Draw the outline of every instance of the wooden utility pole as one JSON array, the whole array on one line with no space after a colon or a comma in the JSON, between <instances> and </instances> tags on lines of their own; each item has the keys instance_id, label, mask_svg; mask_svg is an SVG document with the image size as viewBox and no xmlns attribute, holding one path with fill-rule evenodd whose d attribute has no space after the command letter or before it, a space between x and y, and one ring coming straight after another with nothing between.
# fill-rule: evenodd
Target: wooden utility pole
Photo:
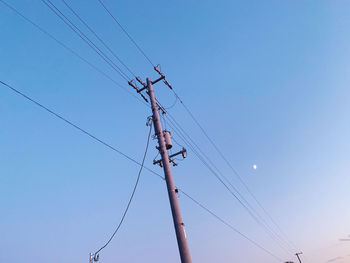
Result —
<instances>
[{"instance_id":1,"label":"wooden utility pole","mask_svg":"<svg viewBox=\"0 0 350 263\"><path fill-rule=\"evenodd\" d=\"M160 153L162 165L164 172L168 193L172 214L177 240L181 261L183 263L192 263L189 248L187 242L184 226L181 215L178 201L177 196L177 192L174 183L170 166L169 157L167 152L167 148L164 136L164 132L162 128L159 113L158 105L155 97L151 79L147 77L147 83L146 85L148 94L150 99L152 111L152 117L154 125L155 133L158 140L158 149Z\"/></svg>"}]
</instances>

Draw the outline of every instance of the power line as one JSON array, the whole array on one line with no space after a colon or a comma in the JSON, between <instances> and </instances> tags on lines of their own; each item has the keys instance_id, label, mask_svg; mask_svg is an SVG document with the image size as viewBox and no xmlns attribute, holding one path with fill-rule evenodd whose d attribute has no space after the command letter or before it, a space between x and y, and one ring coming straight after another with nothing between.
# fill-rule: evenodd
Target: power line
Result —
<instances>
[{"instance_id":1,"label":"power line","mask_svg":"<svg viewBox=\"0 0 350 263\"><path fill-rule=\"evenodd\" d=\"M232 197L236 199L240 204L248 213L252 217L256 223L266 230L269 237L283 250L288 254L291 253L279 242L281 241L276 234L266 223L256 211L242 195L230 182L226 183L224 181L221 177L227 180L229 180L218 170L219 174L213 170L213 168L209 165L205 159L205 157L210 160L192 140L184 130L179 126L175 119L168 119L169 125L174 131L185 143L194 153L197 157L202 163L218 180L228 191ZM200 152L199 154L196 149L196 147ZM195 146L192 145L192 141L193 142ZM275 239L274 235L278 237ZM217 169L219 169L215 166L213 166ZM189 138L188 140L186 136ZM204 155L204 157L200 155Z\"/></svg>"},{"instance_id":2,"label":"power line","mask_svg":"<svg viewBox=\"0 0 350 263\"><path fill-rule=\"evenodd\" d=\"M220 156L226 163L236 176L242 184L249 194L255 201L262 210L267 216L270 220L281 233L288 244L296 250L296 246L290 240L281 228L268 212L263 206L256 196L253 193L236 170L228 160L222 152L214 142L209 136L208 134L186 105L183 102L179 97L176 92L172 89L174 93L179 99L180 102L183 106L192 119L200 129L211 144L219 154Z\"/></svg>"},{"instance_id":3,"label":"power line","mask_svg":"<svg viewBox=\"0 0 350 263\"><path fill-rule=\"evenodd\" d=\"M289 254L290 253L286 247L279 242L285 242L266 222L256 210L251 205L244 197L239 191L218 168L210 159L201 149L179 124L173 116L168 112L165 115L173 129L180 137L190 148L194 152L197 157L219 181L230 193L243 207L262 228L266 230L271 239L276 242L277 245ZM162 107L159 101L158 104ZM229 188L232 187L233 191ZM209 163L208 165L207 160ZM215 169L216 171L212 170ZM224 179L226 182L225 184Z\"/></svg>"},{"instance_id":4,"label":"power line","mask_svg":"<svg viewBox=\"0 0 350 263\"><path fill-rule=\"evenodd\" d=\"M105 142L86 130L75 124L61 115L55 112L37 101L26 95L17 89L16 89L10 85L0 80L0 84L7 87L19 95L20 95L31 102L63 121L67 124L73 127L91 138L107 147L121 155L130 161L140 166L142 166L143 165L133 158L122 152L113 146ZM157 176L163 178L161 175L155 172L149 168L145 166L144 167L145 169Z\"/></svg>"},{"instance_id":5,"label":"power line","mask_svg":"<svg viewBox=\"0 0 350 263\"><path fill-rule=\"evenodd\" d=\"M283 260L279 257L274 254L247 236L235 228L230 224L224 220L220 217L210 210L205 206L186 193L180 189L178 190L193 202L201 208L210 214L222 223L241 236L253 244L260 249L267 253L273 257L277 260L281 262L283 262Z\"/></svg>"},{"instance_id":6,"label":"power line","mask_svg":"<svg viewBox=\"0 0 350 263\"><path fill-rule=\"evenodd\" d=\"M153 67L155 66L154 64L149 57L143 50L136 42L132 37L121 24L117 19L110 11L106 6L101 0L98 0L101 5L105 10L112 18L122 30L126 35L132 42L135 46L142 54L146 59Z\"/></svg>"},{"instance_id":7,"label":"power line","mask_svg":"<svg viewBox=\"0 0 350 263\"><path fill-rule=\"evenodd\" d=\"M114 79L95 65L79 54L71 48L58 39L56 37L40 26L32 20L27 17L15 8L3 0L0 0L4 5L18 15L27 22L44 34L48 37L53 40L65 49L75 56L88 65L96 71L108 79L124 91L128 93L135 98L144 104L147 105L147 104L132 92L119 83Z\"/></svg>"},{"instance_id":8,"label":"power line","mask_svg":"<svg viewBox=\"0 0 350 263\"><path fill-rule=\"evenodd\" d=\"M114 57L128 70L130 74L136 77L135 73L133 73L129 67L122 61L108 45L102 39L87 23L84 19L82 19L74 9L64 0L62 0L62 1L71 12L78 18L80 22L84 24L95 37L102 43L105 48L109 50Z\"/></svg>"},{"instance_id":9,"label":"power line","mask_svg":"<svg viewBox=\"0 0 350 263\"><path fill-rule=\"evenodd\" d=\"M41 0L56 16L60 19L75 33L94 51L108 64L125 80L128 81L129 77L122 71L120 67L113 62L96 44L92 41L66 16L49 0Z\"/></svg>"},{"instance_id":10,"label":"power line","mask_svg":"<svg viewBox=\"0 0 350 263\"><path fill-rule=\"evenodd\" d=\"M147 139L146 147L145 150L141 164L140 169L138 173L137 179L134 186L132 193L130 197L127 205L119 223L115 230L107 242L99 249L94 253L94 257L96 260L99 256L99 254L98 253L108 246L108 245L112 240L120 228L124 220L129 209L131 203L133 199L139 182L141 173L143 168L149 145L150 137L152 129L152 123L150 123L149 126L150 127Z\"/></svg>"},{"instance_id":11,"label":"power line","mask_svg":"<svg viewBox=\"0 0 350 263\"><path fill-rule=\"evenodd\" d=\"M65 118L42 104L23 93L17 89L6 83L0 80L0 84L1 84L36 105L63 121L67 124L78 130L86 135L110 149L116 152L134 163L147 170L161 179L164 180L164 177L156 172L147 167L143 163L140 163L131 157L125 154L113 146L105 142L94 135ZM263 250L275 258L281 260L277 256L265 249L260 245L256 242L240 232L219 217L199 202L179 188L176 188L180 191L203 209L230 228L234 230L242 236L246 238L256 246Z\"/></svg>"}]
</instances>

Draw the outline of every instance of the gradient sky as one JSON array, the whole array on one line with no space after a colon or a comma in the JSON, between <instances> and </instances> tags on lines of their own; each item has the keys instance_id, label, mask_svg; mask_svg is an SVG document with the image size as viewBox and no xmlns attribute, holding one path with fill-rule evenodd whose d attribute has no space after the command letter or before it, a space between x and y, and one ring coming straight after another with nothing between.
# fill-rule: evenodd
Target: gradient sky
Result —
<instances>
[{"instance_id":1,"label":"gradient sky","mask_svg":"<svg viewBox=\"0 0 350 263\"><path fill-rule=\"evenodd\" d=\"M225 0L213 1L106 1L108 6L156 64L160 63L169 80L200 122L262 203L299 250L304 251L303 260L308 263L342 262L350 263L350 242L337 241L350 235L350 178L349 174L350 138L350 2L345 0L323 1L240 1ZM136 178L138 167L5 88L0 86L0 198L1 202L0 247L0 260L7 263L34 262L39 263L88 262L88 254L99 248L107 239L119 220ZM144 105L12 12L0 2L0 79L12 85L138 160L142 158L147 134L146 119L151 113ZM115 239L100 255L100 262L179 262L178 254L165 185L160 179L144 170L137 193L125 222ZM180 195L180 202L193 262L241 262L278 262ZM176 184L245 234L286 261L296 259L275 244L240 205L230 196L189 150L188 158L173 170ZM141 78L157 76L150 66L95 0L77 1L69 2ZM125 82L116 74L38 0L7 0L14 6L80 54L97 65L129 89ZM170 111L189 134L254 205L253 201L178 102ZM174 95L162 84L154 88L163 105L172 105ZM155 141L152 141L146 163L149 168L156 153ZM51 0L62 8L61 0ZM181 143L181 139L174 134L174 139Z\"/></svg>"}]
</instances>

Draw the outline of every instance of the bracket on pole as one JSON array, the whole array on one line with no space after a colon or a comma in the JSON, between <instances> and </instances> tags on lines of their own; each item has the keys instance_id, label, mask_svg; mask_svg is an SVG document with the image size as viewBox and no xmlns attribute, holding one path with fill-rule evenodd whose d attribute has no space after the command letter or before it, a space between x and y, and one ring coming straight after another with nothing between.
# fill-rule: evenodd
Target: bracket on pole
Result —
<instances>
[{"instance_id":1,"label":"bracket on pole","mask_svg":"<svg viewBox=\"0 0 350 263\"><path fill-rule=\"evenodd\" d=\"M148 103L148 99L140 92L142 91L147 88L146 87L145 85L143 88L139 89L138 88L135 84L134 86L133 80L130 81L128 81L128 84L135 89L137 93L139 93L142 98ZM137 79L139 79L138 77Z\"/></svg>"},{"instance_id":2,"label":"bracket on pole","mask_svg":"<svg viewBox=\"0 0 350 263\"><path fill-rule=\"evenodd\" d=\"M165 79L165 77L163 74L161 77L153 81L152 80L152 84L154 84L160 81L161 80Z\"/></svg>"},{"instance_id":3,"label":"bracket on pole","mask_svg":"<svg viewBox=\"0 0 350 263\"><path fill-rule=\"evenodd\" d=\"M148 103L148 100L141 92L147 89L147 85L142 81L140 77L136 77L136 79L142 86L142 88L138 88L136 84L133 83L134 80L132 80L128 81L128 83L131 87L135 89L138 94ZM160 81L163 80L164 83L171 89L173 88L165 78L165 75L159 70L157 66L154 67L154 68L160 76L159 78L153 81L151 81L152 85L155 84ZM158 104L159 107L163 114L165 114L165 111L163 107L162 107Z\"/></svg>"},{"instance_id":4,"label":"bracket on pole","mask_svg":"<svg viewBox=\"0 0 350 263\"><path fill-rule=\"evenodd\" d=\"M164 80L163 79L164 84L168 86L171 90L173 89L169 82L165 79L165 75L162 73L158 67L159 66L154 66L154 70L161 76L162 76Z\"/></svg>"},{"instance_id":5,"label":"bracket on pole","mask_svg":"<svg viewBox=\"0 0 350 263\"><path fill-rule=\"evenodd\" d=\"M174 165L172 166L176 166L178 165L172 158L176 156L181 154L184 160L187 156L187 150L183 147L181 151L178 152L171 155L169 155L169 162L170 162ZM163 167L162 160L154 160L153 162L154 166L155 164L159 164L160 167Z\"/></svg>"},{"instance_id":6,"label":"bracket on pole","mask_svg":"<svg viewBox=\"0 0 350 263\"><path fill-rule=\"evenodd\" d=\"M164 107L162 107L157 101L157 105L159 109L160 110L161 110L163 115L166 114L166 109L165 111Z\"/></svg>"}]
</instances>

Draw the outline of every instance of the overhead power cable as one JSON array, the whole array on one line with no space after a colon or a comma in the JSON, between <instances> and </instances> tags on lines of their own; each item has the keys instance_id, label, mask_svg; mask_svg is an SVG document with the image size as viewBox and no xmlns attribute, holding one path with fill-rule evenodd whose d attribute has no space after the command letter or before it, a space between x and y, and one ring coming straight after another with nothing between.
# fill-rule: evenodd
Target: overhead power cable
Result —
<instances>
[{"instance_id":1,"label":"overhead power cable","mask_svg":"<svg viewBox=\"0 0 350 263\"><path fill-rule=\"evenodd\" d=\"M105 244L99 249L94 253L94 258L97 259L98 259L99 255L100 250L101 251L108 246L108 245L112 240L115 236L120 228L125 218L130 206L135 194L140 178L141 173L143 168L149 145L151 132L152 130L152 122L150 122L149 127L150 127L147 139L146 147L145 150L141 164L133 190L126 207L124 211L120 221L118 225L113 233Z\"/></svg>"},{"instance_id":2,"label":"overhead power cable","mask_svg":"<svg viewBox=\"0 0 350 263\"><path fill-rule=\"evenodd\" d=\"M77 35L94 51L109 65L110 65L112 69L116 71L124 80L129 81L129 77L125 74L121 68L117 65L88 37L65 15L63 13L58 7L49 0L41 0L56 16L60 19Z\"/></svg>"},{"instance_id":3,"label":"overhead power cable","mask_svg":"<svg viewBox=\"0 0 350 263\"><path fill-rule=\"evenodd\" d=\"M0 0L0 2L4 4L4 5L15 13L23 19L49 38L53 40L65 49L85 63L112 82L117 86L142 103L147 106L147 105L142 99L137 96L127 88L126 88L121 84L119 83L109 75L103 71L94 64L79 54L67 45L65 44L57 38L42 27L40 26L32 20L27 17L22 13L18 10L3 0Z\"/></svg>"},{"instance_id":4,"label":"overhead power cable","mask_svg":"<svg viewBox=\"0 0 350 263\"><path fill-rule=\"evenodd\" d=\"M8 84L0 80L0 84L26 99L66 123L89 137L121 155L130 161L142 167L158 177L164 181L164 177L156 172L140 163L133 158L127 155L116 148L105 142L89 132L70 121L42 104L28 96L22 92ZM230 225L199 202L179 188L176 188L180 191L185 195L193 202L209 213L222 223L224 224L244 237L256 246L263 250L272 256L276 259L280 259L272 253L264 248L255 241L249 238L245 235L240 232Z\"/></svg>"},{"instance_id":5,"label":"overhead power cable","mask_svg":"<svg viewBox=\"0 0 350 263\"><path fill-rule=\"evenodd\" d=\"M106 43L88 24L85 20L81 18L77 12L64 0L62 0L62 1L69 10L78 18L80 22L84 24L88 29L102 44L122 65L126 68L129 73L135 77L136 77L135 73L131 71L131 70L116 54Z\"/></svg>"},{"instance_id":6,"label":"overhead power cable","mask_svg":"<svg viewBox=\"0 0 350 263\"><path fill-rule=\"evenodd\" d=\"M239 180L244 187L248 193L254 200L263 212L269 219L280 233L281 233L283 237L286 241L285 242L294 249L297 250L296 246L295 245L288 237L282 229L264 207L258 199L253 193L248 186L244 181L237 171L228 160L219 148L210 137L203 127L195 117L191 111L189 109L179 97L176 92L172 89L174 93L179 99L180 103L182 104L184 108L192 119L200 129L210 143L229 167L231 170Z\"/></svg>"},{"instance_id":7,"label":"overhead power cable","mask_svg":"<svg viewBox=\"0 0 350 263\"><path fill-rule=\"evenodd\" d=\"M102 1L103 0L98 0L101 5L105 10L112 18L122 30L130 40L141 53L146 59L153 67L155 66L154 64L144 51L137 43L133 38L126 30L121 24L118 20L106 6Z\"/></svg>"},{"instance_id":8,"label":"overhead power cable","mask_svg":"<svg viewBox=\"0 0 350 263\"><path fill-rule=\"evenodd\" d=\"M75 124L61 115L55 112L42 104L26 95L25 94L6 83L0 80L0 84L1 84L6 87L30 101L51 114L65 122L67 124L73 127L91 138L107 147L112 150L116 152L132 162L140 166L142 166L143 165L133 158L122 152L113 146L105 142L86 130ZM163 178L164 177L155 172L151 169L145 166L144 167L145 169L159 177Z\"/></svg>"},{"instance_id":9,"label":"overhead power cable","mask_svg":"<svg viewBox=\"0 0 350 263\"><path fill-rule=\"evenodd\" d=\"M222 223L241 236L250 242L257 247L270 255L278 261L281 262L283 262L283 260L279 257L262 246L247 236L235 228L230 224L220 217L210 210L205 206L186 193L180 189L179 188L179 192L180 192L183 194L198 206L214 217Z\"/></svg>"},{"instance_id":10,"label":"overhead power cable","mask_svg":"<svg viewBox=\"0 0 350 263\"><path fill-rule=\"evenodd\" d=\"M177 122L168 118L168 124L172 129L193 152L202 163L228 191L232 197L238 201L241 206L245 209L255 222L265 230L270 238L285 252L289 255L290 253L287 248L283 245L278 237L274 232L265 222L259 215L256 211L247 201L237 189L229 182L225 182L225 178L219 170L220 175L215 171L213 167L206 161L205 156L207 155L202 156L200 148L195 144L195 147L190 141L183 132L185 132L177 127Z\"/></svg>"},{"instance_id":11,"label":"overhead power cable","mask_svg":"<svg viewBox=\"0 0 350 263\"><path fill-rule=\"evenodd\" d=\"M185 131L171 114L168 111L165 115L169 122L173 124L173 128L181 135L181 139L193 150L194 150L195 154L208 169L210 165L214 168L209 170L217 177L221 177L233 190L237 195L233 195L237 199L241 199L245 205L244 207L259 225L262 226L273 239L276 237L278 241L279 246L289 254L289 248L287 248L289 244L272 228L269 226L265 220L260 214L247 200L240 192L231 182L221 171L215 164L194 141L189 134ZM203 155L200 159L198 155ZM279 242L281 242L285 245L281 245ZM284 246L287 245L287 247Z\"/></svg>"}]
</instances>

